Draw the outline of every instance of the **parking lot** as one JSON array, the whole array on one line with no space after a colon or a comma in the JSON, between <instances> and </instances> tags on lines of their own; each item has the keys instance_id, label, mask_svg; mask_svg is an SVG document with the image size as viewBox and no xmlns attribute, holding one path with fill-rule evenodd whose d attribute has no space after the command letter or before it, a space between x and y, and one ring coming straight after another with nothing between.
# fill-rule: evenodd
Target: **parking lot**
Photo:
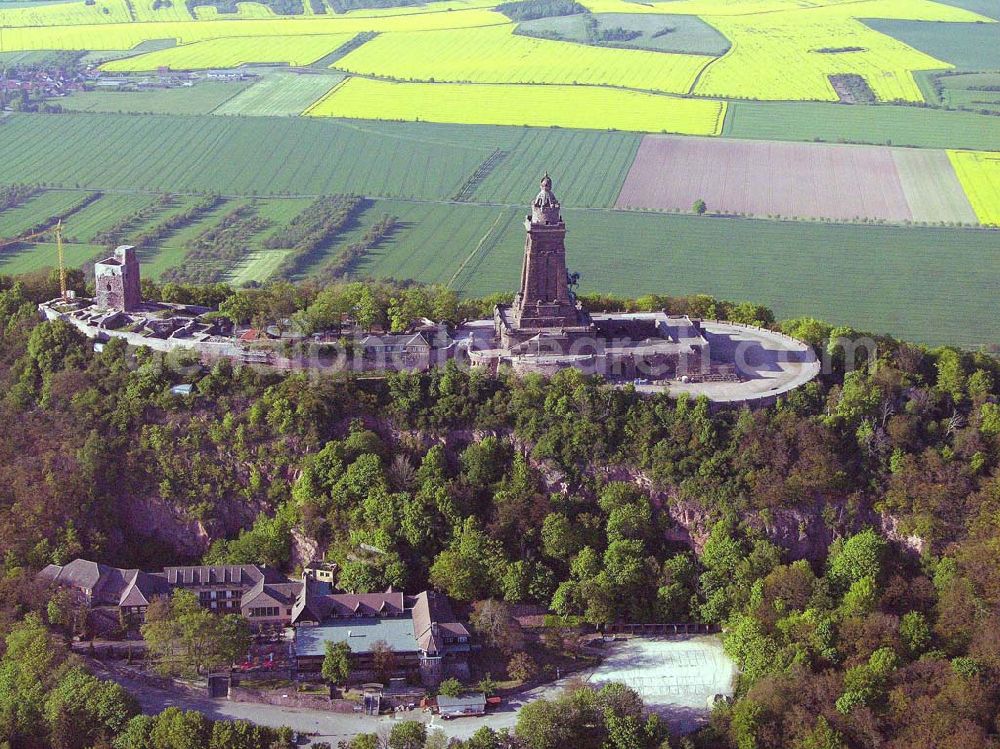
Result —
<instances>
[{"instance_id":1,"label":"parking lot","mask_svg":"<svg viewBox=\"0 0 1000 749\"><path fill-rule=\"evenodd\" d=\"M723 652L721 641L717 635L693 635L664 638L635 638L609 644L607 656L589 678L592 683L599 684L614 681L622 682L636 690L642 697L648 708L660 714L676 731L690 731L705 723L709 713L708 700L716 694L732 696L737 667Z\"/></svg>"}]
</instances>

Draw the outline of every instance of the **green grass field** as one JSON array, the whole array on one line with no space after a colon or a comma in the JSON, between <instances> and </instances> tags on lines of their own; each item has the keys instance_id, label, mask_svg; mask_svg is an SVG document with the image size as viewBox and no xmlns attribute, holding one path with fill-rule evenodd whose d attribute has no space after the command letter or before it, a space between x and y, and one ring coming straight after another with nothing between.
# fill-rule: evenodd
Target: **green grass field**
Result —
<instances>
[{"instance_id":1,"label":"green grass field","mask_svg":"<svg viewBox=\"0 0 1000 749\"><path fill-rule=\"evenodd\" d=\"M123 50L103 50L86 52L81 59L84 64L93 65L99 65L107 61L115 60L146 52L165 49L176 46L176 39L159 39L144 41L131 49Z\"/></svg>"},{"instance_id":2,"label":"green grass field","mask_svg":"<svg viewBox=\"0 0 1000 749\"><path fill-rule=\"evenodd\" d=\"M187 252L183 247L156 246L142 249L138 253L141 265L141 272L143 277L158 280L163 272L171 268L181 265Z\"/></svg>"},{"instance_id":3,"label":"green grass field","mask_svg":"<svg viewBox=\"0 0 1000 749\"><path fill-rule=\"evenodd\" d=\"M244 204L248 201L242 200L223 200L214 208L204 214L195 221L180 228L170 234L162 240L161 244L168 247L177 247L185 245L207 229L213 227L225 214Z\"/></svg>"},{"instance_id":4,"label":"green grass field","mask_svg":"<svg viewBox=\"0 0 1000 749\"><path fill-rule=\"evenodd\" d=\"M287 223L312 203L309 199L273 199L258 201L258 215L271 221L276 225Z\"/></svg>"},{"instance_id":5,"label":"green grass field","mask_svg":"<svg viewBox=\"0 0 1000 749\"><path fill-rule=\"evenodd\" d=\"M343 79L344 75L335 73L309 75L275 72L263 76L260 80L238 95L221 104L213 113L220 115L291 116L298 115Z\"/></svg>"},{"instance_id":6,"label":"green grass field","mask_svg":"<svg viewBox=\"0 0 1000 749\"><path fill-rule=\"evenodd\" d=\"M249 282L254 281L260 283L265 282L278 268L291 250L257 250L252 252L239 264L233 270L226 280L235 287L239 287Z\"/></svg>"},{"instance_id":7,"label":"green grass field","mask_svg":"<svg viewBox=\"0 0 1000 749\"><path fill-rule=\"evenodd\" d=\"M207 114L248 87L246 82L220 82L208 81L189 87L164 88L133 91L99 91L75 92L59 100L64 109L72 111L109 113L169 114L184 115Z\"/></svg>"},{"instance_id":8,"label":"green grass field","mask_svg":"<svg viewBox=\"0 0 1000 749\"><path fill-rule=\"evenodd\" d=\"M42 222L67 210L84 197L84 193L69 191L45 191L33 197L19 206L0 212L0 238L12 238L20 235Z\"/></svg>"},{"instance_id":9,"label":"green grass field","mask_svg":"<svg viewBox=\"0 0 1000 749\"><path fill-rule=\"evenodd\" d=\"M226 194L307 195L354 192L403 197L439 198L452 195L493 149L474 129L448 128L440 133L428 125L345 123L286 118L186 117L159 115L65 114L61 115L11 115L0 122L0 183L41 181L57 185L168 191L218 191ZM518 131L497 129L490 140L508 140ZM448 139L449 130L458 137Z\"/></svg>"},{"instance_id":10,"label":"green grass field","mask_svg":"<svg viewBox=\"0 0 1000 749\"><path fill-rule=\"evenodd\" d=\"M722 136L753 139L842 142L885 144L934 148L962 148L976 150L1000 150L1000 117L906 106L857 106L817 103L766 103L731 102Z\"/></svg>"},{"instance_id":11,"label":"green grass field","mask_svg":"<svg viewBox=\"0 0 1000 749\"><path fill-rule=\"evenodd\" d=\"M517 30L518 34L543 37L554 33L561 39L583 43L595 43L588 32L588 20L596 20L598 33L619 29L641 33L638 37L625 41L603 41L606 45L659 51L720 56L731 47L726 37L696 16L637 13L633 14L617 13L579 14L537 19L520 23Z\"/></svg>"},{"instance_id":12,"label":"green grass field","mask_svg":"<svg viewBox=\"0 0 1000 749\"><path fill-rule=\"evenodd\" d=\"M940 86L941 94L940 99L943 106L1000 114L1000 71L989 73L965 73L937 76L935 80Z\"/></svg>"},{"instance_id":13,"label":"green grass field","mask_svg":"<svg viewBox=\"0 0 1000 749\"><path fill-rule=\"evenodd\" d=\"M224 215L245 201L233 200L225 200L197 220L174 231L152 246L139 250L139 258L142 265L142 271L147 277L158 279L167 270L182 264L189 250L186 244L207 229L215 226ZM159 217L152 224L172 213L178 212L190 206L196 199L188 198L178 202L176 206Z\"/></svg>"},{"instance_id":14,"label":"green grass field","mask_svg":"<svg viewBox=\"0 0 1000 749\"><path fill-rule=\"evenodd\" d=\"M64 223L64 237L75 241L86 242L96 234L108 229L120 219L152 203L157 198L151 195L121 194L111 193L104 196L67 219Z\"/></svg>"},{"instance_id":15,"label":"green grass field","mask_svg":"<svg viewBox=\"0 0 1000 749\"><path fill-rule=\"evenodd\" d=\"M990 18L1000 20L1000 7L995 0L936 0L941 3L958 7L975 12Z\"/></svg>"},{"instance_id":16,"label":"green grass field","mask_svg":"<svg viewBox=\"0 0 1000 749\"><path fill-rule=\"evenodd\" d=\"M19 274L31 272L46 268L58 268L57 248L54 242L30 245L21 245L16 247L0 249L0 274ZM99 256L103 248L97 245L87 244L69 244L64 244L64 254L67 266L72 267L84 266Z\"/></svg>"},{"instance_id":17,"label":"green grass field","mask_svg":"<svg viewBox=\"0 0 1000 749\"><path fill-rule=\"evenodd\" d=\"M946 98L952 107L994 112L1000 114L1000 91L980 91L964 89L947 89Z\"/></svg>"},{"instance_id":18,"label":"green grass field","mask_svg":"<svg viewBox=\"0 0 1000 749\"><path fill-rule=\"evenodd\" d=\"M930 344L949 343L971 347L1000 342L1000 320L995 313L995 291L1000 281L1000 231L794 223L601 211L568 211L564 211L570 233L567 241L569 269L581 272L581 289L633 296L650 292L677 294L706 293L733 300L751 300L772 306L780 317L804 315L892 334ZM515 225L480 264L477 273L463 275L461 292L471 295L516 289L522 253L521 228ZM920 283L913 283L914 267L920 269Z\"/></svg>"},{"instance_id":19,"label":"green grass field","mask_svg":"<svg viewBox=\"0 0 1000 749\"><path fill-rule=\"evenodd\" d=\"M46 51L24 51L22 52L0 52L0 67L10 67L24 65L42 65L55 63L63 53ZM9 6L2 4L0 8Z\"/></svg>"},{"instance_id":20,"label":"green grass field","mask_svg":"<svg viewBox=\"0 0 1000 749\"><path fill-rule=\"evenodd\" d=\"M919 50L964 70L989 70L1000 69L1000 26L995 24L975 23L942 23L915 21L885 20L865 20L866 24L875 30L893 37Z\"/></svg>"},{"instance_id":21,"label":"green grass field","mask_svg":"<svg viewBox=\"0 0 1000 749\"><path fill-rule=\"evenodd\" d=\"M609 207L614 204L642 138L638 134L536 129L509 129L510 133L518 135L517 140L507 146L501 145L508 153L473 192L473 201L524 204L541 175L552 170L561 201L566 205L581 207Z\"/></svg>"},{"instance_id":22,"label":"green grass field","mask_svg":"<svg viewBox=\"0 0 1000 749\"><path fill-rule=\"evenodd\" d=\"M378 200L366 209L360 220L361 226L352 233L357 235L385 214L395 216L401 221L395 232L379 246L367 254L352 270L353 275L405 279L411 278L448 284L464 260L499 227L496 220L503 214L511 214L516 209L475 205L415 203ZM358 236L345 235L329 252L330 257L346 244L357 240ZM311 266L317 269L326 257Z\"/></svg>"},{"instance_id":23,"label":"green grass field","mask_svg":"<svg viewBox=\"0 0 1000 749\"><path fill-rule=\"evenodd\" d=\"M0 183L39 181L60 186L174 192L197 191L247 195L309 195L353 192L380 197L450 200L496 147L509 153L475 190L476 201L521 204L546 168L559 172L560 193L568 206L605 207L612 205L641 139L633 134L504 127L437 126L426 123L385 123L274 118L189 117L157 115L65 114L61 115L11 115L0 123ZM103 137L92 137L97 128Z\"/></svg>"},{"instance_id":24,"label":"green grass field","mask_svg":"<svg viewBox=\"0 0 1000 749\"><path fill-rule=\"evenodd\" d=\"M919 149L893 149L892 158L899 175L901 184L914 219L931 223L942 222L949 224L956 222L962 224L977 225L979 220L949 160L948 153L944 151Z\"/></svg>"}]
</instances>

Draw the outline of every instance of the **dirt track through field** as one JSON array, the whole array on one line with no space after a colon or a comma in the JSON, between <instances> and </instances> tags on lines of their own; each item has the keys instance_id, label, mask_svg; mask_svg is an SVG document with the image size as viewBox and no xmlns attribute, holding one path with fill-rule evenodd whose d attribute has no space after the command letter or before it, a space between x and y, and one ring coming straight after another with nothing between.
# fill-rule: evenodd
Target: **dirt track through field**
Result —
<instances>
[{"instance_id":1,"label":"dirt track through field","mask_svg":"<svg viewBox=\"0 0 1000 749\"><path fill-rule=\"evenodd\" d=\"M841 220L869 219L895 222L916 221L969 221L969 208L955 174L945 159L897 153L903 149L873 146L733 140L646 135L615 204L617 208L690 211L695 200L704 200L710 212L763 216L802 217Z\"/></svg>"}]
</instances>

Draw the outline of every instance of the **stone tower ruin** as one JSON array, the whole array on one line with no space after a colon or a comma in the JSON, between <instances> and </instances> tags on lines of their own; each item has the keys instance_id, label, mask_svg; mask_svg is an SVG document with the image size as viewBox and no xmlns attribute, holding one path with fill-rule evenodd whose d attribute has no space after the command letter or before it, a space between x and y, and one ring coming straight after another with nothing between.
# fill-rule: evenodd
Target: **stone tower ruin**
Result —
<instances>
[{"instance_id":1,"label":"stone tower ruin","mask_svg":"<svg viewBox=\"0 0 1000 749\"><path fill-rule=\"evenodd\" d=\"M140 275L139 263L134 246L123 245L116 248L113 255L95 264L95 281L96 295L95 302L98 307L111 310L134 311L141 306Z\"/></svg>"}]
</instances>

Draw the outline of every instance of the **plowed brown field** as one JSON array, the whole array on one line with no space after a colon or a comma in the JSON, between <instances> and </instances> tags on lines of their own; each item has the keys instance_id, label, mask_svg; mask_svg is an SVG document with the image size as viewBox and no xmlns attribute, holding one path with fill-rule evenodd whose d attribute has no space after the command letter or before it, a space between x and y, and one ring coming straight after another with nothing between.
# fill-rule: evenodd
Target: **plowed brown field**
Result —
<instances>
[{"instance_id":1,"label":"plowed brown field","mask_svg":"<svg viewBox=\"0 0 1000 749\"><path fill-rule=\"evenodd\" d=\"M957 191L955 195L943 196L945 205L954 202L956 215L949 218L920 206L910 206L893 148L853 145L730 140L650 135L644 138L617 200L617 208L689 211L696 200L703 199L711 213L818 218L842 220L870 219L894 222L936 220L968 221L968 210L957 210L966 200L955 177L933 181L947 191ZM931 159L928 164L938 169L944 161Z\"/></svg>"}]
</instances>

